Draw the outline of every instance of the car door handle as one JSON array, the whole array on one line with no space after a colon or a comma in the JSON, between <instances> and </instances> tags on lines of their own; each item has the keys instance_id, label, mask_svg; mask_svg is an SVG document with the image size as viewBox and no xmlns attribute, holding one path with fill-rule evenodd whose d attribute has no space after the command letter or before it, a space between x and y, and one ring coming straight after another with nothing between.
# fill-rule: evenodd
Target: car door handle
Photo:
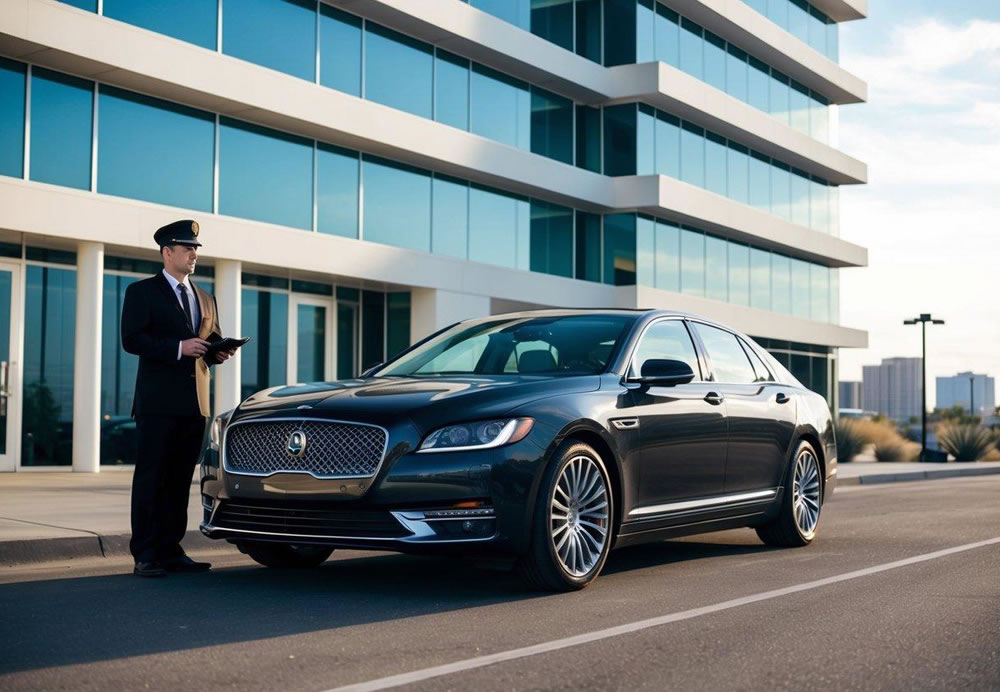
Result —
<instances>
[{"instance_id":1,"label":"car door handle","mask_svg":"<svg viewBox=\"0 0 1000 692\"><path fill-rule=\"evenodd\" d=\"M779 392L776 397L776 402L779 404L784 404L790 401L790 397L783 392Z\"/></svg>"},{"instance_id":2,"label":"car door handle","mask_svg":"<svg viewBox=\"0 0 1000 692\"><path fill-rule=\"evenodd\" d=\"M715 392L710 392L704 396L704 400L709 403L715 405L721 404L724 401L724 397L719 394Z\"/></svg>"}]
</instances>

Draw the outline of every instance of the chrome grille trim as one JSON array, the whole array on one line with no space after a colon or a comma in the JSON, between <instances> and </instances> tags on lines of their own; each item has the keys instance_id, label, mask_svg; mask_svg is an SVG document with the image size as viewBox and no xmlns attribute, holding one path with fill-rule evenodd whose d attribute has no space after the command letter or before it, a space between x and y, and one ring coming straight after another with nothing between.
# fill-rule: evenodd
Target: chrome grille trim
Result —
<instances>
[{"instance_id":1,"label":"chrome grille trim","mask_svg":"<svg viewBox=\"0 0 1000 692\"><path fill-rule=\"evenodd\" d=\"M222 466L225 472L237 475L264 477L285 473L308 475L318 479L362 479L373 478L379 471L384 461L388 447L389 432L386 428L375 424L324 418L295 416L287 417L257 418L233 422L224 429L221 447ZM240 426L276 424L289 424L310 424L320 425L327 424L356 427L372 428L381 432L382 438L381 451L370 473L319 473L307 468L275 468L271 470L254 470L250 468L243 468L239 464L235 469L230 463L229 437L233 428ZM281 446L275 449L276 458L287 463L288 458L283 441ZM311 444L309 450L317 450ZM321 442L317 448L323 449Z\"/></svg>"}]
</instances>

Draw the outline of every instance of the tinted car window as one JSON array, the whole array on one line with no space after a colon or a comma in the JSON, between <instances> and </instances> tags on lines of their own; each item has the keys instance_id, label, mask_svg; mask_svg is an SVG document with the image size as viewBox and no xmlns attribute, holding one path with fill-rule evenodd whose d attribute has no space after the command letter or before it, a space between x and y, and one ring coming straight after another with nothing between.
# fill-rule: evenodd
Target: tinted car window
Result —
<instances>
[{"instance_id":1,"label":"tinted car window","mask_svg":"<svg viewBox=\"0 0 1000 692\"><path fill-rule=\"evenodd\" d=\"M753 348L741 340L741 344L749 357L754 370L756 374L755 382L771 382L775 379Z\"/></svg>"},{"instance_id":2,"label":"tinted car window","mask_svg":"<svg viewBox=\"0 0 1000 692\"><path fill-rule=\"evenodd\" d=\"M697 377L700 371L695 350L689 334L683 322L679 320L662 320L651 325L644 333L633 357L631 377L638 377L641 373L641 369L644 362L649 359L666 359L679 360L688 364Z\"/></svg>"},{"instance_id":3,"label":"tinted car window","mask_svg":"<svg viewBox=\"0 0 1000 692\"><path fill-rule=\"evenodd\" d=\"M746 354L734 335L726 331L695 322L694 326L706 349L710 359L715 381L726 383L753 383L756 379L756 375Z\"/></svg>"}]
</instances>

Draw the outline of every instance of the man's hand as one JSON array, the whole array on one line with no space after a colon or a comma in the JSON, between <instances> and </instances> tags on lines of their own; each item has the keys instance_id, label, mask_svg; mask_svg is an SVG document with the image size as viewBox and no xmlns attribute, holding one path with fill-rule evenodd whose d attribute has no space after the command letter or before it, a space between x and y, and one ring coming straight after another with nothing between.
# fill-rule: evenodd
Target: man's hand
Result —
<instances>
[{"instance_id":1,"label":"man's hand","mask_svg":"<svg viewBox=\"0 0 1000 692\"><path fill-rule=\"evenodd\" d=\"M216 356L216 362L221 363L227 360L236 353L236 349L233 349L225 351L219 351Z\"/></svg>"},{"instance_id":2,"label":"man's hand","mask_svg":"<svg viewBox=\"0 0 1000 692\"><path fill-rule=\"evenodd\" d=\"M197 358L202 356L206 353L209 342L199 338L193 338L181 341L182 355L184 356Z\"/></svg>"}]
</instances>

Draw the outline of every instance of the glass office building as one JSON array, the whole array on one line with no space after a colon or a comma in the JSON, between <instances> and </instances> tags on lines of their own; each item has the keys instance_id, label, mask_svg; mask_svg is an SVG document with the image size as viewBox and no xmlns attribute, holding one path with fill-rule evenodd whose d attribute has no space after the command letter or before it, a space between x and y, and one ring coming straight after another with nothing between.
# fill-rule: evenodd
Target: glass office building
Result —
<instances>
[{"instance_id":1,"label":"glass office building","mask_svg":"<svg viewBox=\"0 0 1000 692\"><path fill-rule=\"evenodd\" d=\"M235 359L214 373L212 407L221 413L259 389L295 382L351 378L455 320L533 307L671 307L718 319L755 337L807 385L834 402L838 348L865 346L867 335L840 323L840 271L867 264L866 250L839 238L839 186L866 182L866 166L835 148L838 107L865 100L865 84L838 66L838 23L865 16L865 0L746 0L723 12L715 2L656 0L183 0L7 0L17 10L0 16L0 355L5 394L0 412L0 470L67 468L84 471L134 462L135 436L131 408L137 360L119 346L120 311L127 285L160 270L152 232L179 217L198 219L204 244L194 281L217 298L224 331L254 337Z\"/></svg>"}]
</instances>

